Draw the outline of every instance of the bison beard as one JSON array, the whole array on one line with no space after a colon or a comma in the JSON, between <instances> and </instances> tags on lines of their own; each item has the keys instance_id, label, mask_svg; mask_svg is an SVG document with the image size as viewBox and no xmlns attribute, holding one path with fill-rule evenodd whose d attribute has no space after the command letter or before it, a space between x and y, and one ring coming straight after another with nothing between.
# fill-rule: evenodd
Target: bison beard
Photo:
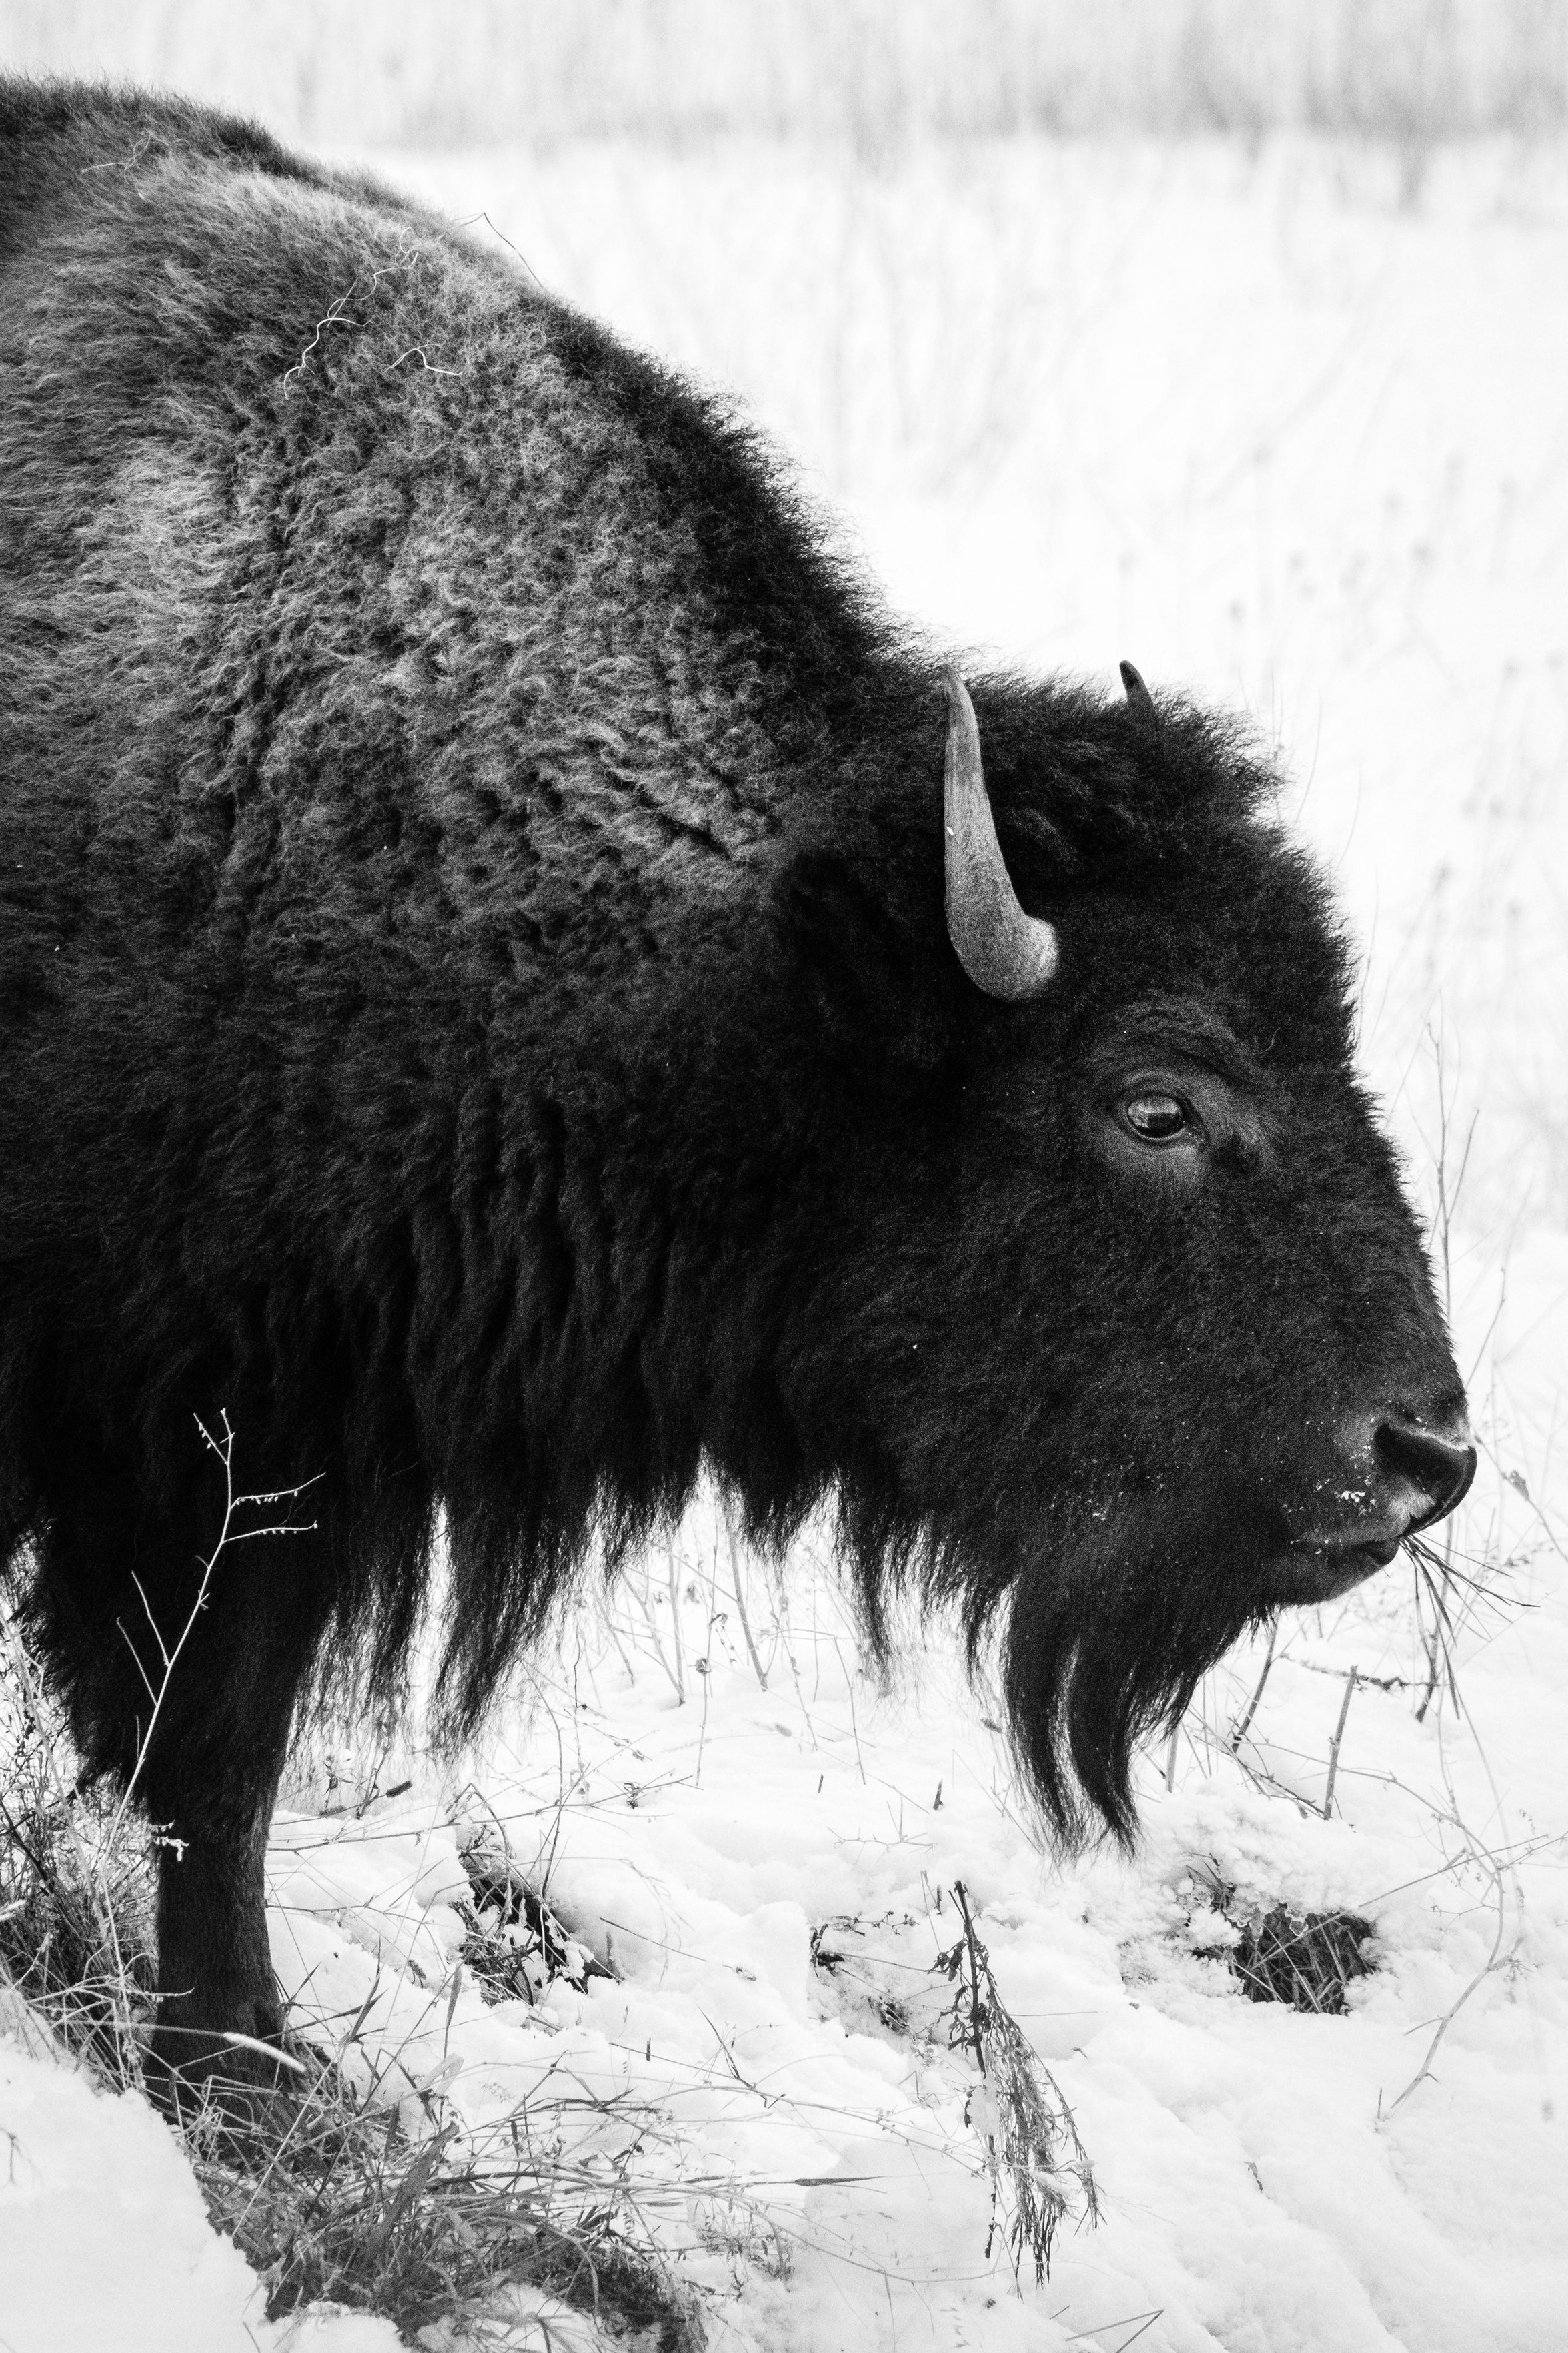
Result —
<instances>
[{"instance_id":1,"label":"bison beard","mask_svg":"<svg viewBox=\"0 0 1568 2353\"><path fill-rule=\"evenodd\" d=\"M1130 1846L1137 1831L1131 1767L1141 1739L1184 1712L1200 1678L1250 1626L1271 1613L1258 1566L1279 1549L1279 1515L1243 1482L1218 1472L1090 1502L1064 1494L1008 1537L1009 1499L999 1494L978 1545L897 1520L884 1490L839 1496L839 1552L853 1567L864 1626L876 1653L886 1662L894 1649L889 1607L893 1593L912 1588L928 1605L952 1609L962 1624L971 1668L996 1655L1010 1746L1056 1837L1070 1850L1106 1828Z\"/></svg>"},{"instance_id":2,"label":"bison beard","mask_svg":"<svg viewBox=\"0 0 1568 2353\"><path fill-rule=\"evenodd\" d=\"M966 690L858 583L747 428L516 276L510 260L379 191L288 158L257 129L132 95L0 86L0 1546L91 1769L125 1776L173 1841L160 1855L160 2057L174 2070L235 2064L222 2037L276 2033L261 1859L291 1721L319 1661L392 1699L423 1614L439 1514L450 1537L444 1718L468 1728L595 1541L611 1562L684 1507L705 1464L767 1544L830 1504L876 1637L900 1583L958 1609L973 1653L998 1640L1014 1745L1058 1833L1131 1832L1131 1752L1252 1618L1354 1580L1458 1498L1472 1464L1459 1383L1394 1158L1354 1077L1351 978L1324 884L1270 818L1272 778L1240 729L1124 674L1122 694L998 676ZM228 1412L243 1489L310 1488L297 1535L226 1553L148 1739L156 1645L185 1626L224 1501L194 1426Z\"/></svg>"},{"instance_id":3,"label":"bison beard","mask_svg":"<svg viewBox=\"0 0 1568 2353\"><path fill-rule=\"evenodd\" d=\"M1011 1595L1005 1638L1004 1684L1010 1730L1020 1760L1058 1833L1073 1844L1087 1836L1096 1813L1129 1843L1136 1823L1130 1773L1134 1747L1151 1729L1183 1714L1201 1676L1268 1607L1259 1590L1258 1566L1271 1544L1267 1514L1238 1496L1183 1491L1118 1500L1099 1515L1079 1510L1038 1564L1022 1571Z\"/></svg>"}]
</instances>

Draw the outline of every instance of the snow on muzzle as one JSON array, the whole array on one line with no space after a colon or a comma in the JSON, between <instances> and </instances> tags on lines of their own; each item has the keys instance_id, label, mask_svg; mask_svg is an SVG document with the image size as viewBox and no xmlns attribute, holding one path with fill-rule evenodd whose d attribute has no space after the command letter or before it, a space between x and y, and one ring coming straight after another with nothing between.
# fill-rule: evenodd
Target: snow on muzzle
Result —
<instances>
[{"instance_id":1,"label":"snow on muzzle","mask_svg":"<svg viewBox=\"0 0 1568 2353\"><path fill-rule=\"evenodd\" d=\"M1392 1562L1405 1539L1443 1520L1460 1504L1475 1476L1477 1455L1464 1411L1420 1416L1383 1407L1346 1419L1337 1431L1342 1467L1318 1482L1317 1510L1310 1525L1292 1536L1272 1577L1281 1601L1311 1602L1331 1599Z\"/></svg>"}]
</instances>

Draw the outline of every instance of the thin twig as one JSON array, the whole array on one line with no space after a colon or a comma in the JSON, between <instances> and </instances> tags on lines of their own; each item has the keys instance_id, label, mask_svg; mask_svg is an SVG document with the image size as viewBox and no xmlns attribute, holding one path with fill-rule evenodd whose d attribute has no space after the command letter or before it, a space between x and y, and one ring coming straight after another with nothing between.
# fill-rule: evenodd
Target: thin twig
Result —
<instances>
[{"instance_id":1,"label":"thin twig","mask_svg":"<svg viewBox=\"0 0 1568 2353\"><path fill-rule=\"evenodd\" d=\"M1330 1744L1328 1773L1322 1809L1322 1819L1328 1820L1331 1817L1334 1786L1339 1763L1340 1750L1351 1701L1358 1681L1358 1668L1352 1663L1345 1679L1345 1689L1335 1730Z\"/></svg>"},{"instance_id":2,"label":"thin twig","mask_svg":"<svg viewBox=\"0 0 1568 2353\"><path fill-rule=\"evenodd\" d=\"M1501 1871L1495 1875L1498 1893L1498 1926L1490 1953L1438 2023L1416 2074L1387 2108L1379 2107L1377 2121L1380 2126L1389 2119L1432 2073L1432 2063L1455 2018L1489 1975L1497 1968L1507 1926L1506 1893Z\"/></svg>"},{"instance_id":3,"label":"thin twig","mask_svg":"<svg viewBox=\"0 0 1568 2353\"><path fill-rule=\"evenodd\" d=\"M672 1649L675 1664L675 1676L679 1704L684 1704L686 1696L684 1655L679 1577L673 1538L666 1543L667 1581L671 1610Z\"/></svg>"},{"instance_id":4,"label":"thin twig","mask_svg":"<svg viewBox=\"0 0 1568 2353\"><path fill-rule=\"evenodd\" d=\"M765 1692L768 1688L767 1676L763 1665L753 1639L744 1601L739 1550L732 1516L729 1505L724 1505L722 1514L730 1557L734 1598L747 1651L761 1688Z\"/></svg>"},{"instance_id":5,"label":"thin twig","mask_svg":"<svg viewBox=\"0 0 1568 2353\"><path fill-rule=\"evenodd\" d=\"M1249 1727L1263 1694L1274 1660L1279 1621L1277 1617L1270 1621L1268 1646L1261 1672L1245 1712L1233 1727L1228 1745L1234 1757Z\"/></svg>"}]
</instances>

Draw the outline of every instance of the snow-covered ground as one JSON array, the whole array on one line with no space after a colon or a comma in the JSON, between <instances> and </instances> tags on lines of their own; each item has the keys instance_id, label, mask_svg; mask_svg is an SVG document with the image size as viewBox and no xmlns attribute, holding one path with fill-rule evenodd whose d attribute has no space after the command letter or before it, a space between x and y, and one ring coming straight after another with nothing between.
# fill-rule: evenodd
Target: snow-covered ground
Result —
<instances>
[{"instance_id":1,"label":"snow-covered ground","mask_svg":"<svg viewBox=\"0 0 1568 2353\"><path fill-rule=\"evenodd\" d=\"M1143 1854L1053 1869L1033 1843L984 1708L938 1654L888 1694L866 1672L828 1579L803 1556L781 1597L755 1569L744 1596L767 1689L747 1652L722 1537L695 1514L674 1555L686 1699L677 1699L668 1561L603 1617L584 1611L537 1688L535 1722L496 1746L468 1789L280 1821L275 1855L274 1954L301 2011L360 2022L360 2037L407 2098L443 2068L449 2107L482 2139L523 2100L536 2141L612 2173L627 2147L647 2225L710 2293L713 2344L777 2348L1124 2346L1142 2326L1159 2348L1547 2353L1561 2346L1568 2270L1560 2225L1567 2180L1551 2089L1563 2063L1568 1925L1554 1778L1568 1632L1541 1559L1518 1572L1508 1622L1463 1647L1462 1705L1416 1727L1408 1687L1358 1686L1342 1731L1331 1820L1321 1820L1327 1756L1352 1663L1366 1678L1418 1678L1407 1591L1396 1578L1336 1622L1300 1621L1283 1638L1237 1758L1225 1745L1261 1672L1262 1648L1213 1677L1174 1753L1149 1763ZM968 1889L1005 2000L1072 2105L1106 2208L1098 2231L1064 2229L1045 2289L984 2256L991 2206L981 2141L964 2120L976 2076L946 2036L952 1986L932 1965L955 1942L954 1883ZM457 1849L496 1832L620 1978L489 2009L449 1971L462 1925L442 1898L468 1892ZM1338 2019L1246 2001L1215 1951L1235 1936L1215 1905L1232 1914L1348 1907L1376 1921L1378 1965ZM1530 1509L1508 1489L1505 1544L1529 1546ZM1431 2078L1405 2095L1451 2011Z\"/></svg>"},{"instance_id":2,"label":"snow-covered ground","mask_svg":"<svg viewBox=\"0 0 1568 2353\"><path fill-rule=\"evenodd\" d=\"M911 1637L892 1690L868 1672L817 1540L778 1578L731 1554L706 1506L610 1600L586 1600L478 1757L440 1772L418 1756L302 1760L273 1840L273 1952L289 1993L416 2123L433 2108L484 2151L522 2114L534 2147L635 2189L638 2225L701 2292L714 2347L1205 2353L1556 2353L1568 2339L1568 2159L1554 2099L1568 2057L1568 1550L1563 1330L1568 1323L1568 158L1481 149L1414 166L1364 152L1282 142L1240 149L1029 145L930 152L873 174L808 152L381 158L384 174L511 240L544 281L651 347L739 391L842 512L894 602L970 649L1110 678L1117 659L1254 712L1289 765L1288 807L1332 865L1367 955L1363 1048L1432 1210L1443 1159L1454 1316L1487 1455L1456 1535L1456 1685L1433 1695L1405 1567L1216 1671L1170 1749L1146 1760L1143 1851L1058 1867L1031 1836L984 1694L963 1684L941 1629ZM269 2326L237 2256L214 2238L163 2125L14 2042L0 2044L0 2338L20 2353L87 2346L390 2345L386 2325L335 2316ZM962 1882L1005 2000L1073 2109L1104 2205L1097 2229L1064 2223L1043 2288L994 2242L973 2071L944 2017ZM464 1849L500 1840L616 1975L489 2008L457 1958ZM1336 2019L1245 2000L1221 1957L1237 1922L1282 1905L1372 1918L1376 1965ZM574 2341L519 2310L506 2343Z\"/></svg>"}]
</instances>

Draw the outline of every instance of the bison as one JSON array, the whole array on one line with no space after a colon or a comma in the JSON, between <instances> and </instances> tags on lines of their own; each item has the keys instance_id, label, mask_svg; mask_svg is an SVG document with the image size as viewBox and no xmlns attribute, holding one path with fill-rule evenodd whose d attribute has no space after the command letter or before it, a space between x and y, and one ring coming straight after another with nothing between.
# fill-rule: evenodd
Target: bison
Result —
<instances>
[{"instance_id":1,"label":"bison","mask_svg":"<svg viewBox=\"0 0 1568 2353\"><path fill-rule=\"evenodd\" d=\"M1058 1833L1131 1832L1130 1751L1251 1620L1345 1591L1456 1503L1474 1471L1463 1394L1396 1160L1353 1073L1349 960L1321 877L1271 815L1272 776L1238 727L1124 674L1124 695L994 674L972 689L881 606L744 424L527 280L510 258L365 181L301 164L247 124L133 93L12 82L0 86L0 1543L89 1769L130 1780L160 1830L158 2063L187 2076L250 2063L224 2038L280 2033L263 1906L263 1846L292 1718L322 1661L354 1660L369 1698L392 1695L426 1603L438 1517L448 1536L440 1720L467 1728L593 1545L613 1563L682 1507L706 1465L757 1543L777 1547L825 1502L873 1636L898 1590L957 1606L971 1650L996 1656L1015 1746ZM222 1468L200 1440L226 1412L250 1489L303 1489L287 1540L226 1547L194 1609L224 1508Z\"/></svg>"}]
</instances>

